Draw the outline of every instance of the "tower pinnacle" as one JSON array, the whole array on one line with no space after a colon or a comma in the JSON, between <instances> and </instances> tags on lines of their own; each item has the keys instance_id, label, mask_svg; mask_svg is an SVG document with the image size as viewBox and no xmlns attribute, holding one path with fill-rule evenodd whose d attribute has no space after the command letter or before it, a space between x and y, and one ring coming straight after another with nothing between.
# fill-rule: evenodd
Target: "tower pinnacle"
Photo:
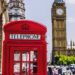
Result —
<instances>
[{"instance_id":1,"label":"tower pinnacle","mask_svg":"<svg viewBox=\"0 0 75 75\"><path fill-rule=\"evenodd\" d=\"M63 0L55 0L56 3L63 3Z\"/></svg>"}]
</instances>

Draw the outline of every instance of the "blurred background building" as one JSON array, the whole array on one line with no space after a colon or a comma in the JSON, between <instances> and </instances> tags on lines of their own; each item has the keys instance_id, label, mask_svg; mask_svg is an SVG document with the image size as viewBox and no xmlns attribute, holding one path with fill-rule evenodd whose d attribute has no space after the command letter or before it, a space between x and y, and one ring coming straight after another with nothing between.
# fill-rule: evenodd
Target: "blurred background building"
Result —
<instances>
[{"instance_id":1,"label":"blurred background building","mask_svg":"<svg viewBox=\"0 0 75 75\"><path fill-rule=\"evenodd\" d=\"M24 19L25 19L25 7L24 0L9 0L8 12L9 16L9 21L19 20Z\"/></svg>"},{"instance_id":2,"label":"blurred background building","mask_svg":"<svg viewBox=\"0 0 75 75\"><path fill-rule=\"evenodd\" d=\"M1 70L1 60L2 54L1 56L2 52L2 45L3 33L2 29L4 24L6 24L9 20L9 18L7 10L6 10L8 5L7 4L5 0L0 0L0 72Z\"/></svg>"}]
</instances>

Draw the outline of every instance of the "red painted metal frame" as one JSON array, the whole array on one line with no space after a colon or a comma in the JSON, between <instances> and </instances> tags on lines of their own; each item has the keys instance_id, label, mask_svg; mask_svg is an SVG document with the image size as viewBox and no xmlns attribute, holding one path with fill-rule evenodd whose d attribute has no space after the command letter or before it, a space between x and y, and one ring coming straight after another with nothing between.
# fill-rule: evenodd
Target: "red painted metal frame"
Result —
<instances>
[{"instance_id":1,"label":"red painted metal frame","mask_svg":"<svg viewBox=\"0 0 75 75\"><path fill-rule=\"evenodd\" d=\"M13 63L13 55L14 49L18 49L21 50L19 49L23 50L25 49L32 50L37 50L38 54L38 61L37 59L38 67L38 71L37 75L47 75L47 67L46 69L47 65L47 54L46 56L47 52L46 43L45 35L47 31L46 27L41 24L35 22L33 21L26 20L22 21L16 21L9 23L4 26L5 40L3 42L3 51L1 52L3 52L2 56L3 54L2 63L2 75L13 75L13 67L12 69ZM14 40L16 39L13 40L9 38L10 33L11 34L40 34L41 35L41 39L39 40Z\"/></svg>"}]
</instances>

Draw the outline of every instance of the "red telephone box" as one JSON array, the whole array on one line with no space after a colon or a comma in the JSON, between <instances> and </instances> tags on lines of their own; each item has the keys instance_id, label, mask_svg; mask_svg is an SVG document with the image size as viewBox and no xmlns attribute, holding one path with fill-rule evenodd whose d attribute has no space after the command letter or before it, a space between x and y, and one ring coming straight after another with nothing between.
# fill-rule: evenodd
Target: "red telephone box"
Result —
<instances>
[{"instance_id":1,"label":"red telephone box","mask_svg":"<svg viewBox=\"0 0 75 75\"><path fill-rule=\"evenodd\" d=\"M5 39L3 43L3 52L2 67L2 75L47 75L46 66L47 66L46 59L47 61L46 56L47 53L46 48L46 41L45 37L46 39L45 35L47 30L46 31L46 27L38 23L31 21L26 20L22 21L16 21L9 23L4 26Z\"/></svg>"}]
</instances>

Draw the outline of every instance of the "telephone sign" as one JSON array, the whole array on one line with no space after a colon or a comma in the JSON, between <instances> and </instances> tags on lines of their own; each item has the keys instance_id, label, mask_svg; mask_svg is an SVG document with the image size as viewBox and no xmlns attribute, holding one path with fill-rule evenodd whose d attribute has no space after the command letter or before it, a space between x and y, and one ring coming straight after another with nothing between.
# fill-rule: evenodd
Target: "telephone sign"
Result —
<instances>
[{"instance_id":1,"label":"telephone sign","mask_svg":"<svg viewBox=\"0 0 75 75\"><path fill-rule=\"evenodd\" d=\"M10 39L15 39L19 40L17 39L26 40L40 40L41 39L41 35L33 34L10 34Z\"/></svg>"}]
</instances>

